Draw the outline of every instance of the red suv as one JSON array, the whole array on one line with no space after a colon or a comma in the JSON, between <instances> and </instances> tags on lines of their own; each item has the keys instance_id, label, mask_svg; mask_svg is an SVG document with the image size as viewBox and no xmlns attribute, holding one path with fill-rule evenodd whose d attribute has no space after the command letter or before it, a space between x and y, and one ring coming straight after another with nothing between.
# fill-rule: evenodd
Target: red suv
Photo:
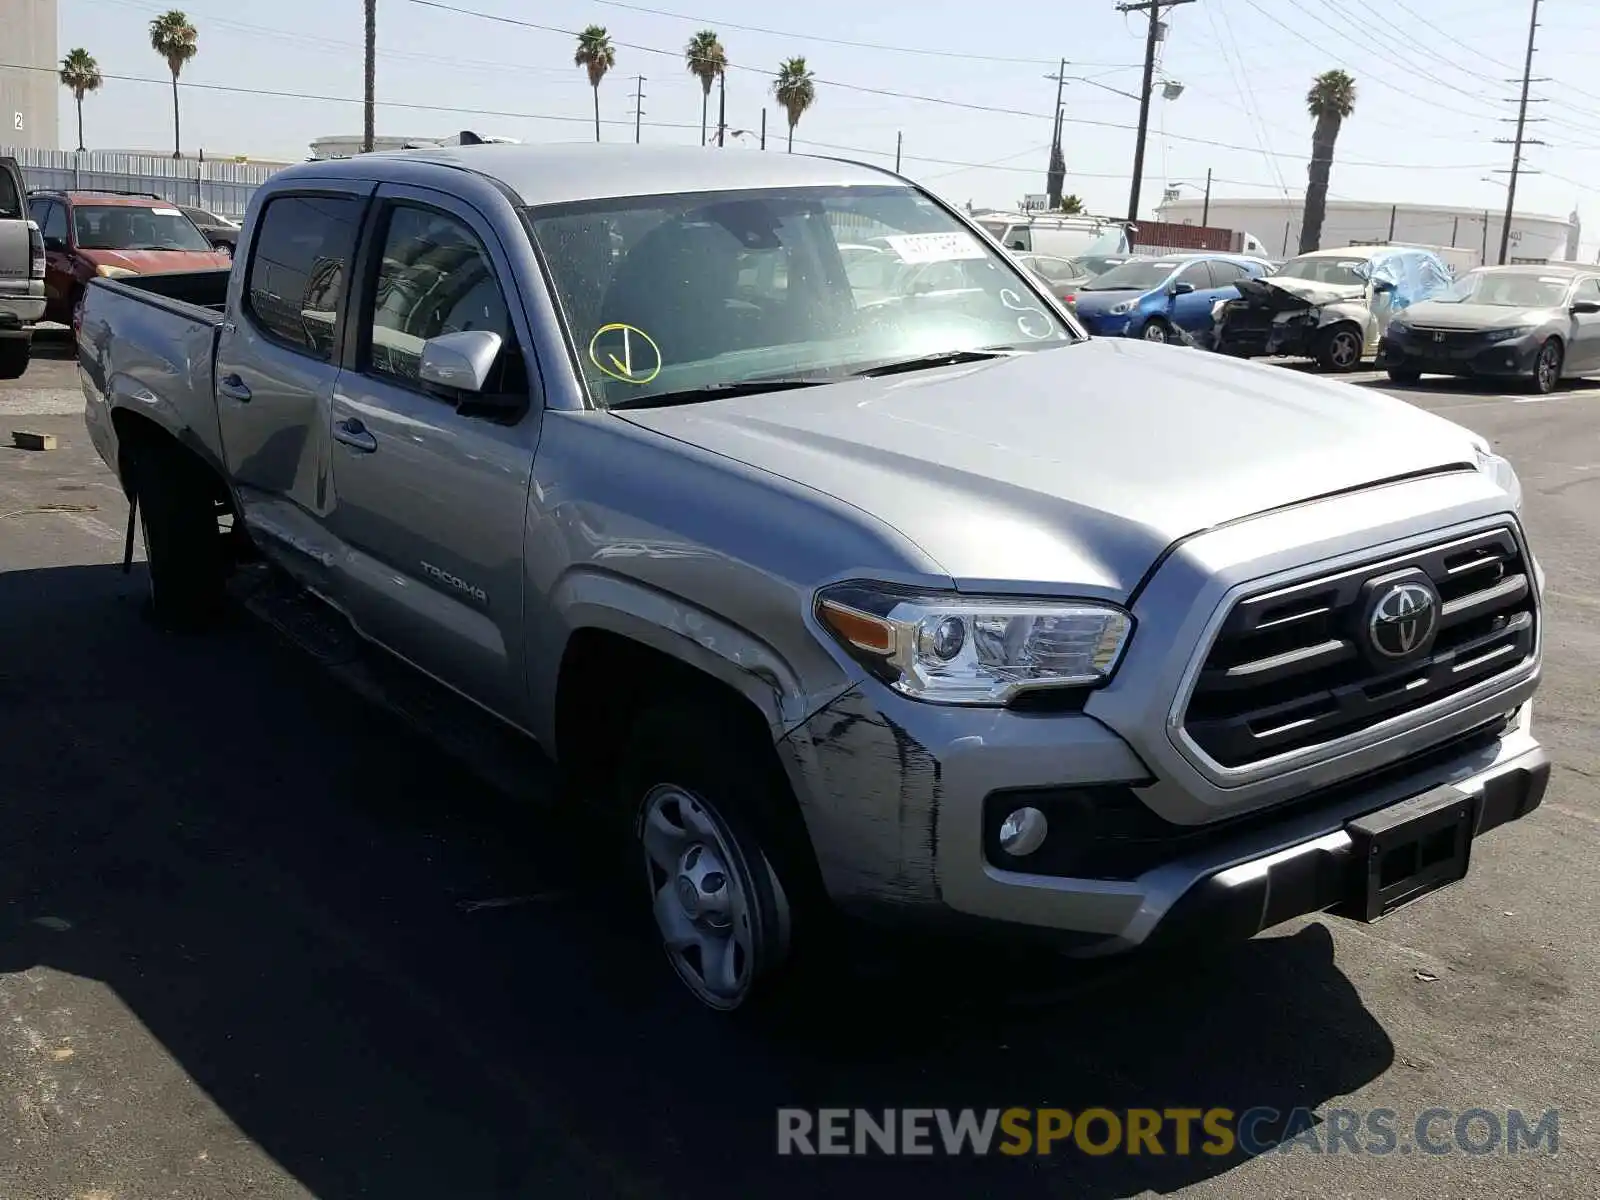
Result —
<instances>
[{"instance_id":1,"label":"red suv","mask_svg":"<svg viewBox=\"0 0 1600 1200\"><path fill-rule=\"evenodd\" d=\"M34 191L29 198L29 214L42 231L46 255L46 320L70 325L85 287L90 278L231 267L231 257L218 251L178 207L157 197L86 191Z\"/></svg>"}]
</instances>

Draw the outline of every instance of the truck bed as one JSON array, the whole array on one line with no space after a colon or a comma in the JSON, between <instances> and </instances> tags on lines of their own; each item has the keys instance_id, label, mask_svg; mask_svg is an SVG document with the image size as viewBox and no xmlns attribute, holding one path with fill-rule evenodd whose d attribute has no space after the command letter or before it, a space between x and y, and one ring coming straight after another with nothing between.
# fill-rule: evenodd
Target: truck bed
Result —
<instances>
[{"instance_id":1,"label":"truck bed","mask_svg":"<svg viewBox=\"0 0 1600 1200\"><path fill-rule=\"evenodd\" d=\"M223 460L216 408L213 372L218 334L223 321L229 273L226 269L93 280L86 289L78 338L79 360L85 382L91 427L98 445L106 430L95 431L96 418L105 416L108 397L115 395L117 405L139 412L191 444L219 470Z\"/></svg>"}]
</instances>

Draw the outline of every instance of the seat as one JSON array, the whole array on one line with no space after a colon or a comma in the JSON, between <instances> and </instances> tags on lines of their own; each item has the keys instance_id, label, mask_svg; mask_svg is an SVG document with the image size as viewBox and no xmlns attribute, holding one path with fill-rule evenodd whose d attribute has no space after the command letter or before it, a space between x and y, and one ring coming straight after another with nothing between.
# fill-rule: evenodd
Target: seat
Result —
<instances>
[{"instance_id":1,"label":"seat","mask_svg":"<svg viewBox=\"0 0 1600 1200\"><path fill-rule=\"evenodd\" d=\"M599 315L602 324L622 323L644 331L656 344L665 362L692 362L714 357L735 348L735 341L722 315L735 295L740 245L733 235L719 226L701 222L671 221L651 231L624 257L605 295Z\"/></svg>"}]
</instances>

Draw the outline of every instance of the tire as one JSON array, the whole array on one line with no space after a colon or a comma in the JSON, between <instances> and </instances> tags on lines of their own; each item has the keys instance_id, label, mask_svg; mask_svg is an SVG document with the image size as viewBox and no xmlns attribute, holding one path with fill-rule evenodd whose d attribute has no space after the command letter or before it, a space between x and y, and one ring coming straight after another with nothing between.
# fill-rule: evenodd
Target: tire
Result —
<instances>
[{"instance_id":1,"label":"tire","mask_svg":"<svg viewBox=\"0 0 1600 1200\"><path fill-rule=\"evenodd\" d=\"M1387 369L1388 378L1394 383L1406 386L1413 386L1420 382L1422 372L1414 369L1392 367Z\"/></svg>"},{"instance_id":2,"label":"tire","mask_svg":"<svg viewBox=\"0 0 1600 1200\"><path fill-rule=\"evenodd\" d=\"M1171 331L1167 323L1157 316L1148 320L1139 333L1140 340L1166 344L1171 342Z\"/></svg>"},{"instance_id":3,"label":"tire","mask_svg":"<svg viewBox=\"0 0 1600 1200\"><path fill-rule=\"evenodd\" d=\"M633 725L619 772L619 810L629 818L636 864L644 866L641 894L670 965L688 992L705 1007L724 1013L766 1009L788 967L792 940L791 897L799 892L785 885L779 867L784 826L780 806L790 802L780 772L761 755L762 746L742 746L716 705L679 704L647 710Z\"/></svg>"},{"instance_id":4,"label":"tire","mask_svg":"<svg viewBox=\"0 0 1600 1200\"><path fill-rule=\"evenodd\" d=\"M31 354L31 337L0 339L0 379L18 379L24 375L29 366Z\"/></svg>"},{"instance_id":5,"label":"tire","mask_svg":"<svg viewBox=\"0 0 1600 1200\"><path fill-rule=\"evenodd\" d=\"M1362 358L1362 340L1360 332L1352 326L1345 325L1333 327L1320 337L1315 356L1318 368L1322 371L1336 373L1347 373L1359 368Z\"/></svg>"},{"instance_id":6,"label":"tire","mask_svg":"<svg viewBox=\"0 0 1600 1200\"><path fill-rule=\"evenodd\" d=\"M1552 336L1540 346L1529 382L1529 389L1536 394L1545 395L1552 393L1560 383L1564 361L1564 349L1559 339Z\"/></svg>"},{"instance_id":7,"label":"tire","mask_svg":"<svg viewBox=\"0 0 1600 1200\"><path fill-rule=\"evenodd\" d=\"M136 499L146 555L152 617L160 627L176 632L196 632L213 624L223 610L225 563L223 539L219 531L213 485L204 467L178 447L148 441L134 449L132 460L132 492Z\"/></svg>"}]
</instances>

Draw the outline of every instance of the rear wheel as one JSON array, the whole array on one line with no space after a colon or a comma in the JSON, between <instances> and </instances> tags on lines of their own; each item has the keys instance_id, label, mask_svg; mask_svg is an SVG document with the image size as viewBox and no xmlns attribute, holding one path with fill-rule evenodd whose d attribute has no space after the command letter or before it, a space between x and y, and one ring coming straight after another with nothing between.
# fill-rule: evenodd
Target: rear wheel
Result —
<instances>
[{"instance_id":1,"label":"rear wheel","mask_svg":"<svg viewBox=\"0 0 1600 1200\"><path fill-rule=\"evenodd\" d=\"M1355 370L1359 366L1362 356L1362 341L1360 333L1351 326L1336 326L1322 336L1316 355L1316 363L1324 371L1343 373Z\"/></svg>"},{"instance_id":2,"label":"rear wheel","mask_svg":"<svg viewBox=\"0 0 1600 1200\"><path fill-rule=\"evenodd\" d=\"M1561 379L1564 360L1564 351L1560 340L1552 337L1543 343L1536 357L1530 382L1531 390L1538 394L1549 394L1555 390Z\"/></svg>"},{"instance_id":3,"label":"rear wheel","mask_svg":"<svg viewBox=\"0 0 1600 1200\"><path fill-rule=\"evenodd\" d=\"M224 595L225 558L213 485L204 468L180 448L151 440L135 448L132 463L132 483L146 554L152 614L159 626L176 631L194 631L210 625L221 612Z\"/></svg>"},{"instance_id":4,"label":"rear wheel","mask_svg":"<svg viewBox=\"0 0 1600 1200\"><path fill-rule=\"evenodd\" d=\"M1390 367L1387 371L1389 379L1395 383L1407 386L1415 385L1420 381L1422 372L1414 369Z\"/></svg>"},{"instance_id":5,"label":"rear wheel","mask_svg":"<svg viewBox=\"0 0 1600 1200\"><path fill-rule=\"evenodd\" d=\"M670 965L689 992L706 1007L726 1013L752 1006L752 1001L767 998L789 958L791 938L790 894L779 874L781 823L773 818L782 802L780 773L760 756L760 747L746 747L713 731L727 728L723 715L712 707L692 704L652 709L635 723L621 767L621 801L631 818L636 849L646 885L643 893Z\"/></svg>"},{"instance_id":6,"label":"rear wheel","mask_svg":"<svg viewBox=\"0 0 1600 1200\"><path fill-rule=\"evenodd\" d=\"M0 339L0 379L16 379L23 376L29 365L31 354L31 337Z\"/></svg>"}]
</instances>

